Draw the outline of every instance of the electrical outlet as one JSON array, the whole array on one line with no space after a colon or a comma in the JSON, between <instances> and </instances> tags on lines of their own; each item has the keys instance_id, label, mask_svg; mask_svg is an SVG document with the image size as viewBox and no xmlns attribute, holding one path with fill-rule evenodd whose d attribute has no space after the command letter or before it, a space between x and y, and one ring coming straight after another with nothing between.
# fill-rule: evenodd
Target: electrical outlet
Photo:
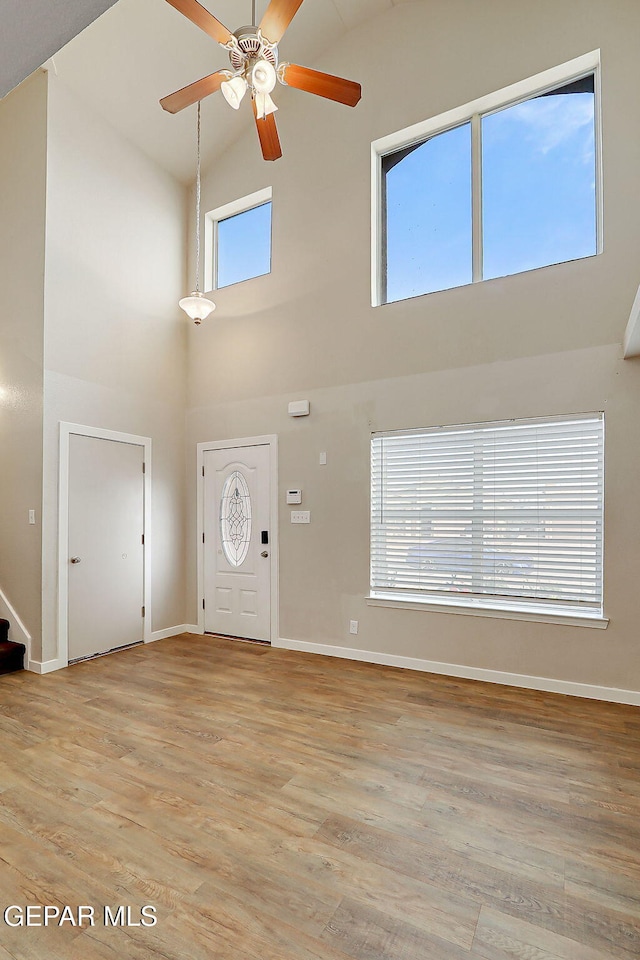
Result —
<instances>
[{"instance_id":1,"label":"electrical outlet","mask_svg":"<svg viewBox=\"0 0 640 960\"><path fill-rule=\"evenodd\" d=\"M310 511L291 511L291 523L296 524L306 524L310 523Z\"/></svg>"},{"instance_id":2,"label":"electrical outlet","mask_svg":"<svg viewBox=\"0 0 640 960\"><path fill-rule=\"evenodd\" d=\"M350 623L350 628L349 630L350 634L358 634L359 625L359 621L355 620L351 620Z\"/></svg>"}]
</instances>

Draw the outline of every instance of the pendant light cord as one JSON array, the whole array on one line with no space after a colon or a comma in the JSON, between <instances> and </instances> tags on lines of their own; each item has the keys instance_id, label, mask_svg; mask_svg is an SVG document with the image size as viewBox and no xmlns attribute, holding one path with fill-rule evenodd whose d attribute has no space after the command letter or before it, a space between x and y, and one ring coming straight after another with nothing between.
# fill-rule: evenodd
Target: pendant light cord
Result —
<instances>
[{"instance_id":1,"label":"pendant light cord","mask_svg":"<svg viewBox=\"0 0 640 960\"><path fill-rule=\"evenodd\" d=\"M196 292L200 293L200 217L201 195L201 102L198 100L197 113L197 161L196 184Z\"/></svg>"},{"instance_id":2,"label":"pendant light cord","mask_svg":"<svg viewBox=\"0 0 640 960\"><path fill-rule=\"evenodd\" d=\"M252 25L256 25L256 0L252 0L252 18L251 23Z\"/></svg>"}]
</instances>

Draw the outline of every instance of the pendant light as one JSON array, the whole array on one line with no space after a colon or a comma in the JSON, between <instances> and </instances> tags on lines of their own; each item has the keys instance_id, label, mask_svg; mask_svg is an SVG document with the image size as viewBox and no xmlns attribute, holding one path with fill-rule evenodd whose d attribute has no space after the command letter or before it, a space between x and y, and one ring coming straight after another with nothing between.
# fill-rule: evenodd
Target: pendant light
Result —
<instances>
[{"instance_id":1,"label":"pendant light","mask_svg":"<svg viewBox=\"0 0 640 960\"><path fill-rule=\"evenodd\" d=\"M196 183L196 288L188 297L181 298L179 305L197 326L215 310L216 305L202 294L199 287L200 267L200 209L201 187L201 104L198 100L197 109L197 160Z\"/></svg>"}]
</instances>

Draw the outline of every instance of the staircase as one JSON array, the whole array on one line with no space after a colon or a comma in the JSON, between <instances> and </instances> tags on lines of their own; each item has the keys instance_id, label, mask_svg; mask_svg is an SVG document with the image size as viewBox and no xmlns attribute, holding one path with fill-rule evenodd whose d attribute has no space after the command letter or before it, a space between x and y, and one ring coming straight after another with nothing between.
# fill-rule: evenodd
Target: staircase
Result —
<instances>
[{"instance_id":1,"label":"staircase","mask_svg":"<svg viewBox=\"0 0 640 960\"><path fill-rule=\"evenodd\" d=\"M10 625L8 620L0 619L0 675L9 673L24 669L24 663L25 647L23 644L14 642L8 640L8 633Z\"/></svg>"}]
</instances>

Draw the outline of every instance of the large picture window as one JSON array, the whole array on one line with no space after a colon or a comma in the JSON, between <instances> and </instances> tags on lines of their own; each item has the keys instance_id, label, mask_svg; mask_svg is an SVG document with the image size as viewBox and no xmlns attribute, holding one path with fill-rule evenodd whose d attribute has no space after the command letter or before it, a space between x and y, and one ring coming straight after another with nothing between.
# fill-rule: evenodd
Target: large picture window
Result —
<instances>
[{"instance_id":1,"label":"large picture window","mask_svg":"<svg viewBox=\"0 0 640 960\"><path fill-rule=\"evenodd\" d=\"M373 196L374 277L373 304L377 305L595 255L599 248L599 222L598 53L594 53L373 143Z\"/></svg>"},{"instance_id":2,"label":"large picture window","mask_svg":"<svg viewBox=\"0 0 640 960\"><path fill-rule=\"evenodd\" d=\"M604 426L603 414L550 419L501 422L372 435L371 455L371 597L378 598L602 617Z\"/></svg>"}]
</instances>

